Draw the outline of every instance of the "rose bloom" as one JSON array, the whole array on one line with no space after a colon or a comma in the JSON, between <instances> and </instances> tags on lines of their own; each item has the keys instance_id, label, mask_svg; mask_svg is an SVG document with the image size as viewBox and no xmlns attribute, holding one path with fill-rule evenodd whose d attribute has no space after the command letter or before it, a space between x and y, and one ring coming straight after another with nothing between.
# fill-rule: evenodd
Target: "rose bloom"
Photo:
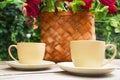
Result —
<instances>
[{"instance_id":1,"label":"rose bloom","mask_svg":"<svg viewBox=\"0 0 120 80\"><path fill-rule=\"evenodd\" d=\"M116 0L100 0L100 3L104 4L102 5L107 5L109 7L108 10L110 14L115 14L113 13L117 12L117 7L115 6L116 2Z\"/></svg>"},{"instance_id":2,"label":"rose bloom","mask_svg":"<svg viewBox=\"0 0 120 80\"><path fill-rule=\"evenodd\" d=\"M61 1L65 1L72 2L74 0L57 0L57 2Z\"/></svg>"},{"instance_id":3,"label":"rose bloom","mask_svg":"<svg viewBox=\"0 0 120 80\"><path fill-rule=\"evenodd\" d=\"M37 16L39 13L38 3L39 5L41 2L41 0L28 0L26 1L27 5L24 6L26 9L27 16L31 17L30 16L34 17L38 17Z\"/></svg>"},{"instance_id":4,"label":"rose bloom","mask_svg":"<svg viewBox=\"0 0 120 80\"><path fill-rule=\"evenodd\" d=\"M27 0L26 2L28 3L39 4L41 3L41 0Z\"/></svg>"},{"instance_id":5,"label":"rose bloom","mask_svg":"<svg viewBox=\"0 0 120 80\"><path fill-rule=\"evenodd\" d=\"M90 6L91 7L93 0L84 0L85 4L85 6L80 6L87 11L89 11Z\"/></svg>"},{"instance_id":6,"label":"rose bloom","mask_svg":"<svg viewBox=\"0 0 120 80\"><path fill-rule=\"evenodd\" d=\"M109 5L107 6L112 5L116 4L116 0L100 0L101 3L105 5Z\"/></svg>"},{"instance_id":7,"label":"rose bloom","mask_svg":"<svg viewBox=\"0 0 120 80\"><path fill-rule=\"evenodd\" d=\"M110 14L115 14L113 13L117 12L117 7L115 5L111 5L111 7L110 5L108 9Z\"/></svg>"},{"instance_id":8,"label":"rose bloom","mask_svg":"<svg viewBox=\"0 0 120 80\"><path fill-rule=\"evenodd\" d=\"M27 16L31 17L29 16L37 17L38 13L39 15L39 10L38 6L32 3L28 3L27 6L24 6L26 9Z\"/></svg>"},{"instance_id":9,"label":"rose bloom","mask_svg":"<svg viewBox=\"0 0 120 80\"><path fill-rule=\"evenodd\" d=\"M1 3L3 0L0 0Z\"/></svg>"},{"instance_id":10,"label":"rose bloom","mask_svg":"<svg viewBox=\"0 0 120 80\"><path fill-rule=\"evenodd\" d=\"M71 2L74 0L67 0L65 1Z\"/></svg>"}]
</instances>

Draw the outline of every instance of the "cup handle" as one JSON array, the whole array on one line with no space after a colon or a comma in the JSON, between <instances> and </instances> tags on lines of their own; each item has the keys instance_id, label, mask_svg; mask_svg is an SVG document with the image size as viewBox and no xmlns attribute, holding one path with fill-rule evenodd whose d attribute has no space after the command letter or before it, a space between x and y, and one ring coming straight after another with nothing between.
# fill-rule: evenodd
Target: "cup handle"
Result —
<instances>
[{"instance_id":1,"label":"cup handle","mask_svg":"<svg viewBox=\"0 0 120 80\"><path fill-rule=\"evenodd\" d=\"M114 51L114 52L111 58L106 62L101 66L103 66L111 62L115 57L117 53L117 50L115 45L111 44L107 44L106 46L105 44L105 49L107 49L109 47L113 47Z\"/></svg>"},{"instance_id":2,"label":"cup handle","mask_svg":"<svg viewBox=\"0 0 120 80\"><path fill-rule=\"evenodd\" d=\"M14 58L11 52L11 48L13 48L13 47L17 49L17 46L15 45L10 45L8 49L8 52L10 56L13 60L18 61L15 57Z\"/></svg>"}]
</instances>

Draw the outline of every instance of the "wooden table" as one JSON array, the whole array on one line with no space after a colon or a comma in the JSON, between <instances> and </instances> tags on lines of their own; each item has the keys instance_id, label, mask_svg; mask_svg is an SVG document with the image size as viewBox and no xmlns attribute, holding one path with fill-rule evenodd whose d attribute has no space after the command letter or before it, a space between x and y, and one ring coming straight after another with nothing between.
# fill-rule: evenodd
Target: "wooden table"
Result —
<instances>
[{"instance_id":1,"label":"wooden table","mask_svg":"<svg viewBox=\"0 0 120 80\"><path fill-rule=\"evenodd\" d=\"M50 69L42 70L36 71L38 70L34 71L26 71L16 70L11 68L6 64L5 63L3 60L1 63L0 61L0 80L120 80L120 69L118 69L108 74L101 76L83 76L79 75L71 74L65 71L64 71L61 69L56 65L55 65L51 68ZM120 60L115 60L110 64L114 64L120 66Z\"/></svg>"}]
</instances>

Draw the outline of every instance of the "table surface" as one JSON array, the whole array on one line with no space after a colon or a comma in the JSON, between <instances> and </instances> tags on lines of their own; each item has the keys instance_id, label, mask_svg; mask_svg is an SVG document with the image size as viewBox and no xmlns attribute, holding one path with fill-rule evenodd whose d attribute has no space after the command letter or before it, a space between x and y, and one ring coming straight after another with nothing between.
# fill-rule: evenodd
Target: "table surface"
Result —
<instances>
[{"instance_id":1,"label":"table surface","mask_svg":"<svg viewBox=\"0 0 120 80\"><path fill-rule=\"evenodd\" d=\"M120 80L120 69L117 69L110 73L105 75L99 76L86 76L71 74L65 71L64 71L57 66L59 65L56 65L56 64L49 69L43 70L30 71L18 70L12 68L8 66L5 62L6 61L1 61L0 64L0 80L26 80L24 79L28 80L26 79L31 80ZM116 65L120 66L120 59L117 59L113 61L110 63Z\"/></svg>"}]
</instances>

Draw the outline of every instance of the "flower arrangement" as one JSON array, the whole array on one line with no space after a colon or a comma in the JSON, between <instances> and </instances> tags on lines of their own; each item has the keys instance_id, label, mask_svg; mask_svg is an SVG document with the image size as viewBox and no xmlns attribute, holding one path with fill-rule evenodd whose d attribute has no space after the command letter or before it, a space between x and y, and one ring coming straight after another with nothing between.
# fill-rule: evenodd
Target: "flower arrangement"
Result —
<instances>
[{"instance_id":1,"label":"flower arrangement","mask_svg":"<svg viewBox=\"0 0 120 80\"><path fill-rule=\"evenodd\" d=\"M105 13L114 14L117 10L116 5L115 7L116 1L117 0L26 0L26 1L23 7L26 9L27 16L32 17L36 17L40 14L38 13L45 12L55 12L56 8L58 11L69 11L69 8L68 7L70 6L73 12L84 11L90 11L94 13L101 12Z\"/></svg>"},{"instance_id":2,"label":"flower arrangement","mask_svg":"<svg viewBox=\"0 0 120 80\"><path fill-rule=\"evenodd\" d=\"M70 12L70 11L74 13L81 11L84 12L82 11L86 11L91 12L95 14L96 18L100 18L99 19L103 18L107 15L112 15L117 12L116 1L117 0L0 0L0 6L0 7L6 5L4 4L5 5L1 4L1 3L8 2L14 2L16 4L20 3L20 4L22 7L22 11L25 16L25 18L26 16L28 23L30 19L34 19L34 23L36 22L36 18L37 18L40 16L38 15L44 12L54 12L56 11L61 12L63 11Z\"/></svg>"},{"instance_id":3,"label":"flower arrangement","mask_svg":"<svg viewBox=\"0 0 120 80\"><path fill-rule=\"evenodd\" d=\"M107 15L112 15L117 12L116 1L117 0L26 0L23 5L22 11L24 12L25 16L29 17L30 19L28 19L29 21L31 18L35 18L34 19L33 25L34 24L36 23L36 19L39 15L40 14L44 12L57 12L55 11L61 12L63 11L77 13L75 12L83 11L81 12L86 11L91 12L95 14L96 18L100 18L99 19L103 18Z\"/></svg>"}]
</instances>

